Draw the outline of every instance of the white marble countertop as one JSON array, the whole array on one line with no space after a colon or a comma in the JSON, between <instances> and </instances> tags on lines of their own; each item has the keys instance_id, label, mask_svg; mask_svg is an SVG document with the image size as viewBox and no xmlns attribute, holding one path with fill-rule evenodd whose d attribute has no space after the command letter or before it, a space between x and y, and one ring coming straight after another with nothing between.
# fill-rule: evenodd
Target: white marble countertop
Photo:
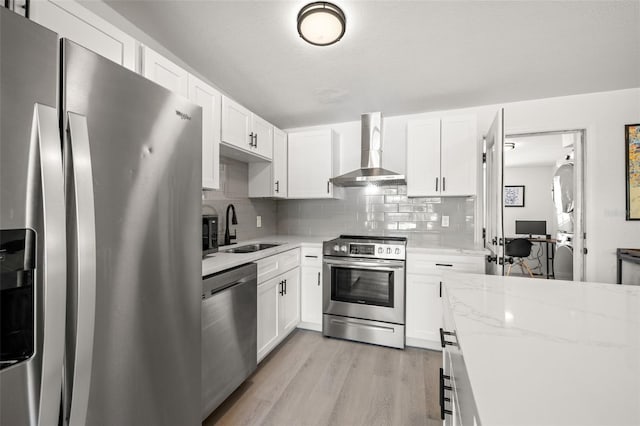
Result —
<instances>
[{"instance_id":1,"label":"white marble countertop","mask_svg":"<svg viewBox=\"0 0 640 426\"><path fill-rule=\"evenodd\" d=\"M442 254L444 253L452 255L460 255L483 256L489 254L488 250L481 246L470 247L460 248L456 247L440 246L422 246L414 244L408 244L406 249L410 252L426 254Z\"/></svg>"},{"instance_id":2,"label":"white marble countertop","mask_svg":"<svg viewBox=\"0 0 640 426\"><path fill-rule=\"evenodd\" d=\"M445 302L451 306L458 339L462 350L480 420L484 426L505 425L640 425L640 287L609 284L585 283L465 274L447 273L444 278Z\"/></svg>"},{"instance_id":3,"label":"white marble countertop","mask_svg":"<svg viewBox=\"0 0 640 426\"><path fill-rule=\"evenodd\" d=\"M307 236L285 235L273 235L251 240L244 241L228 246L221 246L218 252L203 258L202 265L202 276L206 276L221 271L289 250L299 247L303 244L322 246L322 242L336 238L338 234L329 236ZM409 242L406 249L410 252L428 254L479 255L483 255L487 253L486 249L480 246L461 248L441 246L422 246L416 243ZM281 243L281 245L269 249L247 254L231 253L224 253L224 250L254 243Z\"/></svg>"},{"instance_id":4,"label":"white marble countertop","mask_svg":"<svg viewBox=\"0 0 640 426\"><path fill-rule=\"evenodd\" d=\"M202 277L247 263L254 262L260 259L293 249L302 245L316 245L321 248L323 241L332 239L336 237L323 237L280 235L274 235L252 240L243 241L232 245L219 247L218 252L203 258L202 265ZM251 253L242 254L238 253L225 253L226 248L227 249L256 243L280 243L281 245L272 248Z\"/></svg>"}]
</instances>

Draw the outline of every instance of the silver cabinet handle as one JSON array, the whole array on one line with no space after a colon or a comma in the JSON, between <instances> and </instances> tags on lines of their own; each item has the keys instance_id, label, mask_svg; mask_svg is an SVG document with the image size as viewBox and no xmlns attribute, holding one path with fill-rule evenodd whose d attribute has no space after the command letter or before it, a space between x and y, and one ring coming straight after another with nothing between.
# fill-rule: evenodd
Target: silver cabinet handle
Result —
<instances>
[{"instance_id":1,"label":"silver cabinet handle","mask_svg":"<svg viewBox=\"0 0 640 426\"><path fill-rule=\"evenodd\" d=\"M440 178L436 177L435 182L435 192L438 192L438 183L439 179Z\"/></svg>"},{"instance_id":2,"label":"silver cabinet handle","mask_svg":"<svg viewBox=\"0 0 640 426\"><path fill-rule=\"evenodd\" d=\"M446 178L444 177L442 177L442 192L445 192L446 190Z\"/></svg>"},{"instance_id":3,"label":"silver cabinet handle","mask_svg":"<svg viewBox=\"0 0 640 426\"><path fill-rule=\"evenodd\" d=\"M86 117L73 113L68 113L68 136L65 142L65 156L68 160L65 169L69 189L72 193L73 205L68 213L73 219L74 229L70 230L70 239L74 239L76 270L71 275L70 285L76 286L77 302L77 312L75 350L75 362L72 381L73 391L71 402L69 420L70 425L85 425L91 377L94 334L96 287L96 243L95 210L91 156L87 121Z\"/></svg>"},{"instance_id":4,"label":"silver cabinet handle","mask_svg":"<svg viewBox=\"0 0 640 426\"><path fill-rule=\"evenodd\" d=\"M254 135L254 147L257 148L258 146L258 135L256 132Z\"/></svg>"},{"instance_id":5,"label":"silver cabinet handle","mask_svg":"<svg viewBox=\"0 0 640 426\"><path fill-rule=\"evenodd\" d=\"M327 181L327 193L330 193L330 181Z\"/></svg>"},{"instance_id":6,"label":"silver cabinet handle","mask_svg":"<svg viewBox=\"0 0 640 426\"><path fill-rule=\"evenodd\" d=\"M254 138L254 134L252 131L249 135L250 137L249 146L253 147L254 146L253 144Z\"/></svg>"},{"instance_id":7,"label":"silver cabinet handle","mask_svg":"<svg viewBox=\"0 0 640 426\"><path fill-rule=\"evenodd\" d=\"M320 286L321 282L321 272L318 272L318 276L317 285Z\"/></svg>"},{"instance_id":8,"label":"silver cabinet handle","mask_svg":"<svg viewBox=\"0 0 640 426\"><path fill-rule=\"evenodd\" d=\"M276 185L275 192L278 193L279 193L279 180L275 182L275 187Z\"/></svg>"},{"instance_id":9,"label":"silver cabinet handle","mask_svg":"<svg viewBox=\"0 0 640 426\"><path fill-rule=\"evenodd\" d=\"M40 408L40 421L44 424L57 424L62 382L62 372L60 367L63 363L65 322L66 286L66 232L63 173L57 109L37 104L34 107L31 137L32 152L38 153L39 161L34 156L30 161L30 167L36 168L36 173L30 176L28 182L28 190L30 194L37 194L41 189L44 238L45 243L42 248L43 264L40 268L43 274L43 286L46 291L42 294L44 308L42 321L44 325L42 353L42 370L40 388L41 395ZM27 206L27 215L32 218L39 213L34 211L34 204L29 202Z\"/></svg>"}]
</instances>

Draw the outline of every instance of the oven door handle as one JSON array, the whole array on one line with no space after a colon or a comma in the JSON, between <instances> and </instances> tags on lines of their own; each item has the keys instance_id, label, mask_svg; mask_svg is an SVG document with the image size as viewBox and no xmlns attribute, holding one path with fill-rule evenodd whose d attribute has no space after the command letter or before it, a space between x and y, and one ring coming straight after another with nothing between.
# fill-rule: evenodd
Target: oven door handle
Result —
<instances>
[{"instance_id":1,"label":"oven door handle","mask_svg":"<svg viewBox=\"0 0 640 426\"><path fill-rule=\"evenodd\" d=\"M389 261L385 260L375 261L365 261L358 259L341 260L335 259L329 259L325 256L323 261L326 265L333 266L337 266L354 269L367 268L381 270L403 269L405 265L403 261Z\"/></svg>"}]
</instances>

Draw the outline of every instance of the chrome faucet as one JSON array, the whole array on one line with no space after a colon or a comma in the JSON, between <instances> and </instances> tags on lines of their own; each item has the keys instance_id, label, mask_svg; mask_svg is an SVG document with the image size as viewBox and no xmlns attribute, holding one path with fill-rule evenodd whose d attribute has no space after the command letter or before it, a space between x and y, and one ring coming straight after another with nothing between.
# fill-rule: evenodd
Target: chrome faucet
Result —
<instances>
[{"instance_id":1,"label":"chrome faucet","mask_svg":"<svg viewBox=\"0 0 640 426\"><path fill-rule=\"evenodd\" d=\"M229 227L229 212L231 208L232 214L232 225L238 225L235 208L233 204L229 204L227 207L226 212L225 237L224 235L224 245L230 245L232 240L237 240L237 233L235 229L233 235L230 234Z\"/></svg>"}]
</instances>

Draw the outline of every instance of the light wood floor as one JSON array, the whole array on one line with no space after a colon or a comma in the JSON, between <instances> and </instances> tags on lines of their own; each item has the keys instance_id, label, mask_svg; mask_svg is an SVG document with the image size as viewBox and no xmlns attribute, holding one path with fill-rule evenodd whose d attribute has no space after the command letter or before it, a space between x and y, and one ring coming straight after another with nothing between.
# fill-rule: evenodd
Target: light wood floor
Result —
<instances>
[{"instance_id":1,"label":"light wood floor","mask_svg":"<svg viewBox=\"0 0 640 426\"><path fill-rule=\"evenodd\" d=\"M280 426L299 425L392 425L396 426L413 425L441 426L438 398L439 370L442 364L440 352L410 348L400 350L324 337L318 332L297 330L259 365L257 371L204 422L203 426L222 425L276 425Z\"/></svg>"}]
</instances>

